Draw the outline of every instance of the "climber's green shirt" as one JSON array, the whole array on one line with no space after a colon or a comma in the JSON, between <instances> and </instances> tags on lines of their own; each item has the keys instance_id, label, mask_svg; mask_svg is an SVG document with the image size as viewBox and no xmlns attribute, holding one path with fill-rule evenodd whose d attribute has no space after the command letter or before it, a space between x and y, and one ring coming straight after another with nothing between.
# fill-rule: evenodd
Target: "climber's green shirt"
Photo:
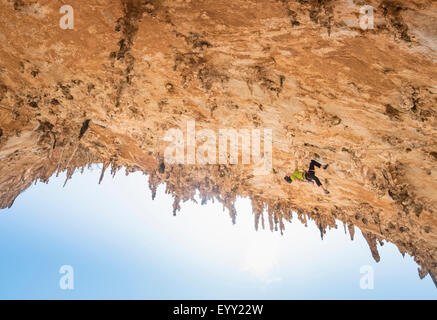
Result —
<instances>
[{"instance_id":1,"label":"climber's green shirt","mask_svg":"<svg viewBox=\"0 0 437 320\"><path fill-rule=\"evenodd\" d=\"M296 168L292 174L291 173L290 177L294 182L297 178L297 180L305 181L304 175L304 171L300 171Z\"/></svg>"}]
</instances>

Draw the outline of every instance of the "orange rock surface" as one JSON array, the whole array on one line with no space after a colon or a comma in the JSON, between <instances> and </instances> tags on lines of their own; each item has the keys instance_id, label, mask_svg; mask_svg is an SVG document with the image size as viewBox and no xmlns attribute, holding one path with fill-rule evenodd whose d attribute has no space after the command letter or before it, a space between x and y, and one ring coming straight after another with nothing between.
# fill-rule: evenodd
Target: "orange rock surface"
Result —
<instances>
[{"instance_id":1,"label":"orange rock surface","mask_svg":"<svg viewBox=\"0 0 437 320\"><path fill-rule=\"evenodd\" d=\"M233 206L236 196L251 197L253 205L255 223L281 231L294 209L303 223L312 218L318 225L322 234L342 220L352 232L354 225L361 230L371 249L373 257L378 261L377 242L390 241L402 252L415 256L421 278L430 273L435 282L437 271L437 2L430 0L280 0L194 0L150 1L68 0L74 11L74 29L60 28L60 5L57 1L0 0L0 208L10 207L20 193L37 180L45 182L55 173L66 170L69 177L77 170L98 162L114 172L120 168L148 173L152 192L162 182L174 197L174 212L199 189L203 201L215 198L222 202L235 221L237 213ZM253 175L253 164L182 165L164 163L164 153L169 143L162 139L170 128L185 129L189 120L195 120L196 129L208 129L218 132L221 128L252 129L271 128L273 133L272 170L268 175ZM287 184L282 178L297 162L303 169L313 157L331 165L318 173L331 193L326 195L313 185ZM360 8L365 4L374 7L374 29L360 29Z\"/></svg>"}]
</instances>

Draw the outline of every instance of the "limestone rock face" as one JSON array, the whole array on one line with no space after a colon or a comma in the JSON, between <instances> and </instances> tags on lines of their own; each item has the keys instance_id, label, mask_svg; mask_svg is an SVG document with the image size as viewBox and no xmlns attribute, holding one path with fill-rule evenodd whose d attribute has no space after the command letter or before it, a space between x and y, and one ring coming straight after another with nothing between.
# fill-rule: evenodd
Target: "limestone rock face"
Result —
<instances>
[{"instance_id":1,"label":"limestone rock face","mask_svg":"<svg viewBox=\"0 0 437 320\"><path fill-rule=\"evenodd\" d=\"M335 228L339 220L345 223L353 236L354 225L359 228L368 242L375 260L380 261L376 242L391 241L400 251L416 257L420 277L437 275L437 2L430 0L167 0L111 0L67 1L74 11L74 29L60 28L60 5L57 1L0 0L0 207L9 207L20 193L36 180L46 182L54 173L66 170L70 178L76 169L99 163L115 172L121 167L148 174L152 192L162 182L174 197L174 213L178 211L180 201L189 200L198 189L204 201L215 198L221 201L235 221L237 213L232 205L237 196L250 197L253 203L255 224L282 231L295 210L301 221L315 220L323 235L328 228ZM209 129L218 135L223 128L272 130L272 170L266 174L254 174L255 163L218 164L171 164L163 158L170 143L162 139L171 128L181 129L187 139L188 121L195 121L195 130ZM286 183L282 177L297 163L304 169L312 158L331 164L326 171L318 170L317 174L331 193L326 195L313 185ZM373 6L374 28L365 30L360 25L363 5Z\"/></svg>"}]
</instances>

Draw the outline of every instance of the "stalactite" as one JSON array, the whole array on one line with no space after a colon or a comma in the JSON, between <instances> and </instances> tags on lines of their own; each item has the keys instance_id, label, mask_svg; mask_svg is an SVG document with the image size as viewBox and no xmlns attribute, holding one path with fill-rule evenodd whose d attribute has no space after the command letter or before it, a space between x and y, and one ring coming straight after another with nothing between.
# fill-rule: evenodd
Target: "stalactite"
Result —
<instances>
[{"instance_id":1,"label":"stalactite","mask_svg":"<svg viewBox=\"0 0 437 320\"><path fill-rule=\"evenodd\" d=\"M67 168L66 178L64 183L63 186L64 188L66 185L68 180L70 180L75 170L75 168Z\"/></svg>"},{"instance_id":2,"label":"stalactite","mask_svg":"<svg viewBox=\"0 0 437 320\"><path fill-rule=\"evenodd\" d=\"M64 143L64 147L62 148L61 153L59 157L57 165L55 171L56 169L56 177L58 177L60 172L60 165L62 160L63 154L68 144L68 143L65 142L65 140L62 142Z\"/></svg>"},{"instance_id":3,"label":"stalactite","mask_svg":"<svg viewBox=\"0 0 437 320\"><path fill-rule=\"evenodd\" d=\"M111 176L114 178L117 172L120 168L118 165L114 164L112 165L111 166Z\"/></svg>"},{"instance_id":4,"label":"stalactite","mask_svg":"<svg viewBox=\"0 0 437 320\"><path fill-rule=\"evenodd\" d=\"M267 209L268 217L269 227L272 232L273 230L273 214L272 210L270 206L268 206Z\"/></svg>"},{"instance_id":5,"label":"stalactite","mask_svg":"<svg viewBox=\"0 0 437 320\"><path fill-rule=\"evenodd\" d=\"M148 185L152 195L152 200L154 200L156 196L157 189L159 182L158 177L156 176L157 175L153 173L149 175L148 181Z\"/></svg>"},{"instance_id":6,"label":"stalactite","mask_svg":"<svg viewBox=\"0 0 437 320\"><path fill-rule=\"evenodd\" d=\"M348 228L351 240L353 241L354 239L355 229L354 225L350 223L349 225L348 223Z\"/></svg>"},{"instance_id":7,"label":"stalactite","mask_svg":"<svg viewBox=\"0 0 437 320\"><path fill-rule=\"evenodd\" d=\"M173 215L176 216L176 212L179 211L180 211L181 207L180 206L180 201L179 197L175 196L177 197L174 197L173 208Z\"/></svg>"},{"instance_id":8,"label":"stalactite","mask_svg":"<svg viewBox=\"0 0 437 320\"><path fill-rule=\"evenodd\" d=\"M283 234L284 229L285 231L285 226L283 222L283 219L281 219L279 220L280 228L280 232L282 236Z\"/></svg>"},{"instance_id":9,"label":"stalactite","mask_svg":"<svg viewBox=\"0 0 437 320\"><path fill-rule=\"evenodd\" d=\"M399 246L398 249L402 256L405 257L405 255L406 251L401 249Z\"/></svg>"},{"instance_id":10,"label":"stalactite","mask_svg":"<svg viewBox=\"0 0 437 320\"><path fill-rule=\"evenodd\" d=\"M107 168L109 164L110 163L103 163L102 169L98 184L101 184L102 180L103 180L105 171Z\"/></svg>"},{"instance_id":11,"label":"stalactite","mask_svg":"<svg viewBox=\"0 0 437 320\"><path fill-rule=\"evenodd\" d=\"M233 204L232 204L230 208L229 209L228 208L229 212L232 222L232 224L234 224L235 226L236 222L237 212Z\"/></svg>"},{"instance_id":12,"label":"stalactite","mask_svg":"<svg viewBox=\"0 0 437 320\"><path fill-rule=\"evenodd\" d=\"M251 203L254 215L255 227L256 230L258 230L260 218L262 217L264 206L263 208L263 203L257 198L256 197L252 197L251 199Z\"/></svg>"},{"instance_id":13,"label":"stalactite","mask_svg":"<svg viewBox=\"0 0 437 320\"><path fill-rule=\"evenodd\" d=\"M74 157L77 151L80 146L80 142L78 141L75 148L74 149L71 155L66 164L66 168L67 167L71 164L70 163Z\"/></svg>"},{"instance_id":14,"label":"stalactite","mask_svg":"<svg viewBox=\"0 0 437 320\"><path fill-rule=\"evenodd\" d=\"M261 214L261 218L262 228L264 231L265 227L265 222L264 213L264 209Z\"/></svg>"},{"instance_id":15,"label":"stalactite","mask_svg":"<svg viewBox=\"0 0 437 320\"><path fill-rule=\"evenodd\" d=\"M362 232L363 237L364 237L367 242L369 246L373 257L376 262L380 262L380 258L377 247L377 240L375 235L371 233L367 232Z\"/></svg>"}]
</instances>

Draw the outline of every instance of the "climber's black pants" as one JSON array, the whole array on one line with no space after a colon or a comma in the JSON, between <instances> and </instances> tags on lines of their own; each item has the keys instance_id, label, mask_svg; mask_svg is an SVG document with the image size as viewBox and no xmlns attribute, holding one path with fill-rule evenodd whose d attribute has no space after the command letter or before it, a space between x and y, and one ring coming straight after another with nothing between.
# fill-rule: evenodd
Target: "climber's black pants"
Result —
<instances>
[{"instance_id":1,"label":"climber's black pants","mask_svg":"<svg viewBox=\"0 0 437 320\"><path fill-rule=\"evenodd\" d=\"M315 176L315 172L314 170L315 166L319 168L321 167L321 164L314 160L311 160L311 162L308 171L305 176L308 181L314 181L319 187L322 185L318 177Z\"/></svg>"},{"instance_id":2,"label":"climber's black pants","mask_svg":"<svg viewBox=\"0 0 437 320\"><path fill-rule=\"evenodd\" d=\"M321 167L321 164L314 160L311 160L311 161L308 171L313 171L314 173L314 168L315 166L319 168Z\"/></svg>"}]
</instances>

